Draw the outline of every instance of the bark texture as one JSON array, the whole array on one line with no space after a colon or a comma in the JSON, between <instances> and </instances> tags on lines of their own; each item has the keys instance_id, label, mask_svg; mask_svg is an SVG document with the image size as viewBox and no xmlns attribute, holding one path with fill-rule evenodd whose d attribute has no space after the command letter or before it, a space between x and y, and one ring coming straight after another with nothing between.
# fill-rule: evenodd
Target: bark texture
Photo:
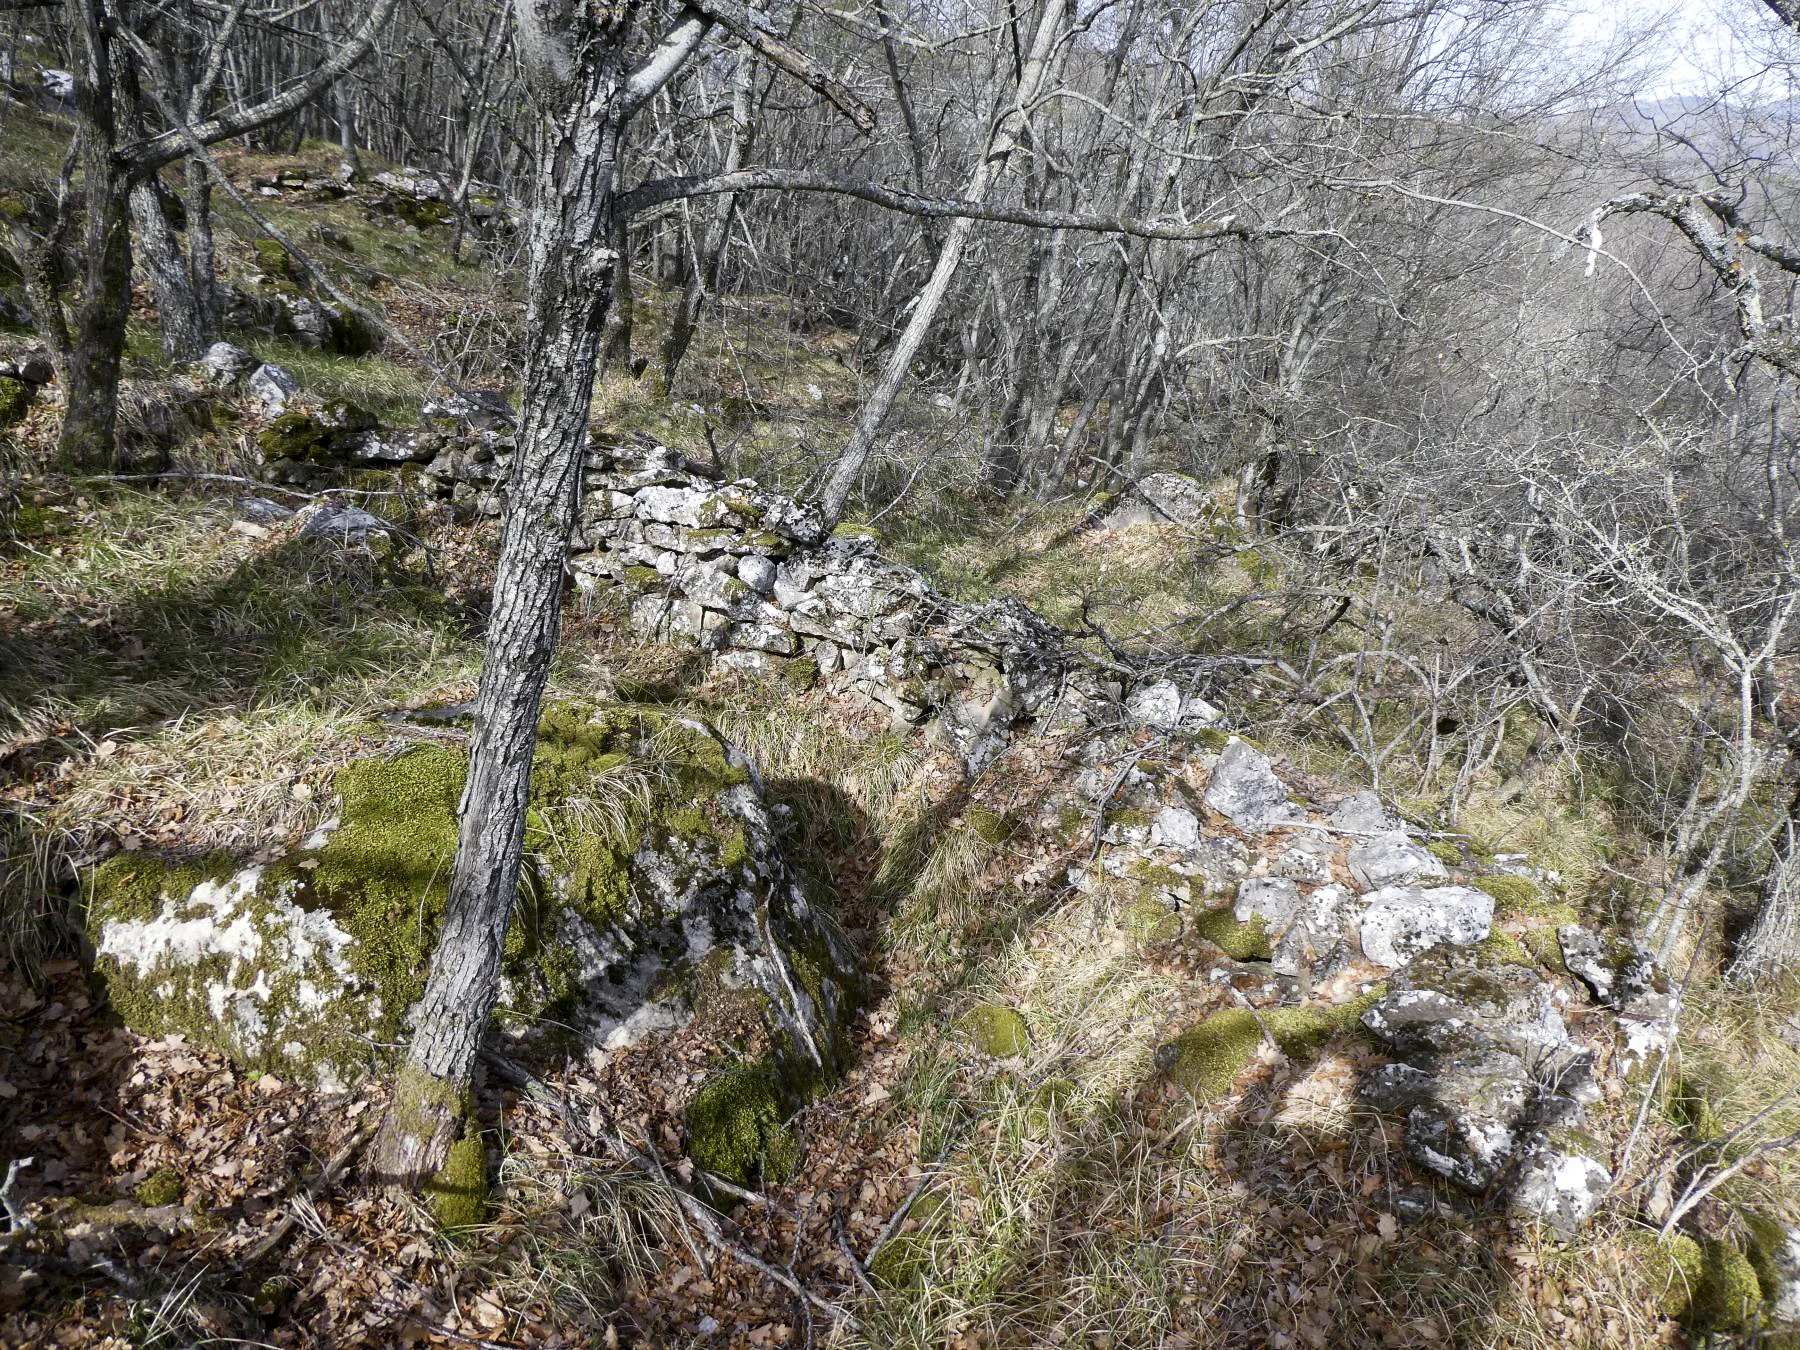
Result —
<instances>
[{"instance_id":1,"label":"bark texture","mask_svg":"<svg viewBox=\"0 0 1800 1350\"><path fill-rule=\"evenodd\" d=\"M518 8L520 50L539 88L542 109L530 233L523 407L506 521L494 588L459 837L446 912L397 1092L371 1153L373 1169L383 1181L414 1187L437 1172L459 1130L466 1089L498 989L501 958L517 885L540 706L559 630L567 542L577 514L592 394L616 268L613 238L620 138L626 114L617 29L561 16L569 28L555 27L527 1Z\"/></svg>"}]
</instances>

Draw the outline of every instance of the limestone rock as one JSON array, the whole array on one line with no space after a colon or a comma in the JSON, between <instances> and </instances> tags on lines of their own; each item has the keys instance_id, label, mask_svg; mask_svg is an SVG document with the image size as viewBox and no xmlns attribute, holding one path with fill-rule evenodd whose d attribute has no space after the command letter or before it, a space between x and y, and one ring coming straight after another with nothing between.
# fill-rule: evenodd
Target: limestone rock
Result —
<instances>
[{"instance_id":1,"label":"limestone rock","mask_svg":"<svg viewBox=\"0 0 1800 1350\"><path fill-rule=\"evenodd\" d=\"M533 812L560 825L528 844L524 903L506 945L502 1005L514 1011L501 1029L520 1039L569 1028L588 1046L609 1051L689 1020L709 1000L737 1000L760 1012L769 1028L773 1060L809 1082L841 1065L856 978L848 948L830 919L814 907L780 854L760 783L744 757L702 723L636 710L562 707L547 713L534 773ZM404 1032L404 1015L419 993L443 907L467 755L428 745L396 758L356 761L337 775L338 813L299 848L266 864L242 865L225 856L185 861L121 854L96 875L89 930L113 1004L128 1024L154 1036L179 1032L248 1066L334 1087L359 1078ZM625 810L623 834L578 805L630 782L639 755L656 755L652 806Z\"/></svg>"},{"instance_id":2,"label":"limestone rock","mask_svg":"<svg viewBox=\"0 0 1800 1350\"><path fill-rule=\"evenodd\" d=\"M1288 801L1286 788L1277 777L1269 760L1247 742L1233 738L1221 753L1211 775L1204 797L1207 806L1225 816L1241 829L1250 832L1260 832L1274 825L1304 821L1304 815Z\"/></svg>"},{"instance_id":3,"label":"limestone rock","mask_svg":"<svg viewBox=\"0 0 1800 1350\"><path fill-rule=\"evenodd\" d=\"M286 409L288 401L299 393L299 384L289 373L277 365L266 363L257 367L249 376L245 384L246 392L260 407L265 417L272 419L281 415Z\"/></svg>"},{"instance_id":4,"label":"limestone rock","mask_svg":"<svg viewBox=\"0 0 1800 1350\"><path fill-rule=\"evenodd\" d=\"M1443 863L1400 831L1390 831L1376 836L1350 850L1347 862L1352 874L1363 887L1372 890L1424 880L1441 880L1448 875Z\"/></svg>"},{"instance_id":5,"label":"limestone rock","mask_svg":"<svg viewBox=\"0 0 1800 1350\"><path fill-rule=\"evenodd\" d=\"M1108 529L1121 529L1142 523L1175 524L1190 527L1204 524L1207 518L1209 502L1203 485L1194 479L1178 473L1166 472L1149 475L1134 482L1107 511L1102 522Z\"/></svg>"},{"instance_id":6,"label":"limestone rock","mask_svg":"<svg viewBox=\"0 0 1800 1350\"><path fill-rule=\"evenodd\" d=\"M1373 790L1363 789L1345 798L1334 810L1329 818L1331 824L1343 831L1364 834L1381 834L1397 830L1400 826L1399 820L1385 805Z\"/></svg>"},{"instance_id":7,"label":"limestone rock","mask_svg":"<svg viewBox=\"0 0 1800 1350\"><path fill-rule=\"evenodd\" d=\"M1186 729L1193 730L1217 724L1224 714L1198 695L1185 694L1172 680L1160 680L1135 690L1126 704L1132 717L1156 730L1168 732Z\"/></svg>"},{"instance_id":8,"label":"limestone rock","mask_svg":"<svg viewBox=\"0 0 1800 1350\"><path fill-rule=\"evenodd\" d=\"M298 513L301 519L300 538L325 539L344 544L362 544L377 536L385 539L391 527L387 521L359 508L335 505L313 505Z\"/></svg>"},{"instance_id":9,"label":"limestone rock","mask_svg":"<svg viewBox=\"0 0 1800 1350\"><path fill-rule=\"evenodd\" d=\"M1192 812L1180 807L1169 806L1162 809L1154 821L1152 827L1151 843L1190 851L1197 847L1200 841L1200 828L1198 819Z\"/></svg>"},{"instance_id":10,"label":"limestone rock","mask_svg":"<svg viewBox=\"0 0 1800 1350\"><path fill-rule=\"evenodd\" d=\"M1240 886L1233 910L1234 918L1242 924L1256 918L1262 919L1272 934L1283 934L1301 906L1300 890L1293 882L1282 878L1263 877L1246 879Z\"/></svg>"},{"instance_id":11,"label":"limestone rock","mask_svg":"<svg viewBox=\"0 0 1800 1350\"><path fill-rule=\"evenodd\" d=\"M1666 991L1666 985L1649 950L1627 939L1596 934L1571 923L1558 929L1559 944L1567 969L1586 984L1599 1002L1614 1008L1624 1008L1646 994Z\"/></svg>"},{"instance_id":12,"label":"limestone rock","mask_svg":"<svg viewBox=\"0 0 1800 1350\"><path fill-rule=\"evenodd\" d=\"M221 387L231 386L255 369L258 363L252 354L227 342L220 341L212 344L196 364L196 372L208 383Z\"/></svg>"},{"instance_id":13,"label":"limestone rock","mask_svg":"<svg viewBox=\"0 0 1800 1350\"><path fill-rule=\"evenodd\" d=\"M1514 1212L1546 1222L1564 1234L1573 1235L1590 1218L1611 1187L1613 1178L1607 1166L1586 1152L1547 1147L1530 1155L1521 1166L1513 1186L1512 1205Z\"/></svg>"},{"instance_id":14,"label":"limestone rock","mask_svg":"<svg viewBox=\"0 0 1800 1350\"><path fill-rule=\"evenodd\" d=\"M1495 901L1484 892L1461 886L1423 888L1396 886L1377 889L1360 898L1355 924L1364 955L1371 961L1390 968L1401 966L1418 954L1439 945L1468 946L1486 939L1491 929Z\"/></svg>"},{"instance_id":15,"label":"limestone rock","mask_svg":"<svg viewBox=\"0 0 1800 1350\"><path fill-rule=\"evenodd\" d=\"M1439 947L1396 973L1391 991L1364 1011L1363 1025L1397 1057L1364 1076L1363 1096L1379 1110L1406 1113L1405 1146L1408 1157L1466 1190L1485 1191L1504 1177L1519 1183L1511 1201L1524 1211L1572 1227L1586 1218L1611 1181L1589 1151L1573 1147L1571 1128L1597 1093L1591 1081L1593 1053L1572 1041L1556 1007L1552 988L1532 969Z\"/></svg>"}]
</instances>

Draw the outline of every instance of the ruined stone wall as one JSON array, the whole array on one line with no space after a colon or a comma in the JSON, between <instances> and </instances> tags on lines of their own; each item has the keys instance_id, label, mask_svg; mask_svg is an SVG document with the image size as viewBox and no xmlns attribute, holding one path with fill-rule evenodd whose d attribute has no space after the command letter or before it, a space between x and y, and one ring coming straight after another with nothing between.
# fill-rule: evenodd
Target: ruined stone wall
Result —
<instances>
[{"instance_id":1,"label":"ruined stone wall","mask_svg":"<svg viewBox=\"0 0 1800 1350\"><path fill-rule=\"evenodd\" d=\"M929 727L947 736L973 767L993 757L1011 727L1027 719L1089 724L1117 720L1125 688L1102 678L1063 643L1055 631L1016 600L959 605L938 594L917 571L882 559L867 536L828 533L816 509L764 490L751 481L719 482L666 447L591 453L570 565L578 586L590 593L616 587L626 594L632 627L658 639L695 644L728 664L783 675L806 687L817 681L873 699L905 724ZM503 433L491 429L458 441L426 467L426 480L439 495L471 513L497 513L511 449Z\"/></svg>"}]
</instances>

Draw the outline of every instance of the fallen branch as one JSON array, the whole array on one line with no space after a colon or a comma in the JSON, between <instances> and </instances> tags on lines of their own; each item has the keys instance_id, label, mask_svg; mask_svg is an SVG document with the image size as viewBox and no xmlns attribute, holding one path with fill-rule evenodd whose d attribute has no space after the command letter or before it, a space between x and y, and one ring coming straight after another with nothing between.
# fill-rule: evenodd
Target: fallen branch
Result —
<instances>
[{"instance_id":1,"label":"fallen branch","mask_svg":"<svg viewBox=\"0 0 1800 1350\"><path fill-rule=\"evenodd\" d=\"M304 1190L304 1198L309 1202L334 1187L363 1147L374 1134L377 1121L370 1120L364 1122L329 1161L324 1169ZM266 1257L285 1240L298 1221L300 1215L291 1204L287 1212L273 1230L247 1252L244 1263L253 1265Z\"/></svg>"}]
</instances>

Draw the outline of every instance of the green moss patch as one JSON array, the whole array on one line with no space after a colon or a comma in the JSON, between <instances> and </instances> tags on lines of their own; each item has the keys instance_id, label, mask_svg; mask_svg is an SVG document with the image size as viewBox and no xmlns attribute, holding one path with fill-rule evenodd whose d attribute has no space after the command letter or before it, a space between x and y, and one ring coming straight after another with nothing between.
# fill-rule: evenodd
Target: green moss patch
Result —
<instances>
[{"instance_id":1,"label":"green moss patch","mask_svg":"<svg viewBox=\"0 0 1800 1350\"><path fill-rule=\"evenodd\" d=\"M967 1043L980 1052L998 1058L1009 1058L1025 1054L1030 1044L1025 1018L1014 1009L1001 1005L983 1005L970 1010L957 1020L957 1030Z\"/></svg>"},{"instance_id":2,"label":"green moss patch","mask_svg":"<svg viewBox=\"0 0 1800 1350\"><path fill-rule=\"evenodd\" d=\"M1128 936L1141 945L1154 946L1171 940L1181 933L1181 922L1179 916L1154 895L1142 895L1126 907L1121 917L1121 924Z\"/></svg>"},{"instance_id":3,"label":"green moss patch","mask_svg":"<svg viewBox=\"0 0 1800 1350\"><path fill-rule=\"evenodd\" d=\"M444 1165L425 1185L424 1193L427 1204L440 1226L447 1229L467 1228L481 1223L485 1217L489 1192L485 1152L479 1130L471 1120L466 1123L461 1137L450 1147Z\"/></svg>"},{"instance_id":4,"label":"green moss patch","mask_svg":"<svg viewBox=\"0 0 1800 1350\"><path fill-rule=\"evenodd\" d=\"M1236 918L1230 905L1203 912L1194 922L1194 932L1219 948L1236 961L1266 961L1272 958L1272 946L1265 921L1258 915L1247 922L1240 922Z\"/></svg>"},{"instance_id":5,"label":"green moss patch","mask_svg":"<svg viewBox=\"0 0 1800 1350\"><path fill-rule=\"evenodd\" d=\"M1646 1232L1627 1235L1626 1244L1638 1259L1639 1267L1651 1286L1658 1310L1666 1317L1680 1319L1686 1316L1702 1284L1705 1272L1705 1259L1700 1243L1686 1234L1675 1234L1662 1241L1654 1234Z\"/></svg>"},{"instance_id":6,"label":"green moss patch","mask_svg":"<svg viewBox=\"0 0 1800 1350\"><path fill-rule=\"evenodd\" d=\"M726 1070L711 1077L690 1101L685 1111L689 1155L702 1169L740 1185L783 1180L792 1173L796 1158L795 1140L785 1123L786 1102L779 1075L769 1066L755 1066Z\"/></svg>"},{"instance_id":7,"label":"green moss patch","mask_svg":"<svg viewBox=\"0 0 1800 1350\"><path fill-rule=\"evenodd\" d=\"M1545 896L1538 884L1529 878L1518 874L1500 873L1475 877L1470 884L1494 898L1497 913L1504 916L1538 916L1544 908Z\"/></svg>"},{"instance_id":8,"label":"green moss patch","mask_svg":"<svg viewBox=\"0 0 1800 1350\"><path fill-rule=\"evenodd\" d=\"M32 389L22 381L8 377L0 377L0 428L8 427L23 419L32 400Z\"/></svg>"},{"instance_id":9,"label":"green moss patch","mask_svg":"<svg viewBox=\"0 0 1800 1350\"><path fill-rule=\"evenodd\" d=\"M174 1167L165 1165L156 1169L137 1186L133 1194L137 1203L147 1208L158 1208L179 1203L183 1197L184 1189L181 1175Z\"/></svg>"},{"instance_id":10,"label":"green moss patch","mask_svg":"<svg viewBox=\"0 0 1800 1350\"><path fill-rule=\"evenodd\" d=\"M1262 1028L1249 1010L1233 1008L1218 1012L1158 1050L1158 1063L1172 1082L1197 1100L1206 1101L1228 1094L1239 1073L1248 1065L1262 1039Z\"/></svg>"}]
</instances>

